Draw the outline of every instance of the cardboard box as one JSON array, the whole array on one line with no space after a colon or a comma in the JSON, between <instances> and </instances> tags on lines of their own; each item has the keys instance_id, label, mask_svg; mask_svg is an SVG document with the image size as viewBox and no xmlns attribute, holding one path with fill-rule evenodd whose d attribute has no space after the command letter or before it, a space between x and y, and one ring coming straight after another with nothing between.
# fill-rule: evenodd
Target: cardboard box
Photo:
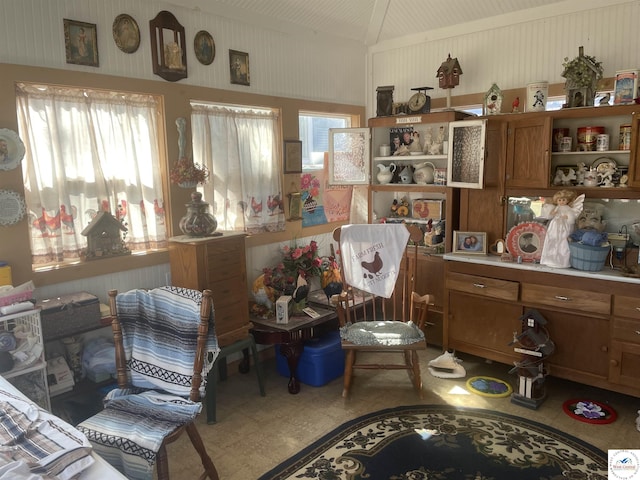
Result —
<instances>
[{"instance_id":1,"label":"cardboard box","mask_svg":"<svg viewBox=\"0 0 640 480\"><path fill-rule=\"evenodd\" d=\"M414 199L412 202L412 217L416 219L428 220L431 219L435 222L439 221L443 218L445 200L421 199Z\"/></svg>"},{"instance_id":2,"label":"cardboard box","mask_svg":"<svg viewBox=\"0 0 640 480\"><path fill-rule=\"evenodd\" d=\"M341 347L340 335L338 331L332 331L318 338L305 341L303 351L301 355L297 369L297 378L304 384L318 387L326 384L344 374L344 370L345 354ZM280 352L280 345L275 346L276 353L277 371L282 376L289 377L289 367L286 359Z\"/></svg>"},{"instance_id":3,"label":"cardboard box","mask_svg":"<svg viewBox=\"0 0 640 480\"><path fill-rule=\"evenodd\" d=\"M276 324L287 324L289 321L290 305L291 307L292 297L287 295L283 295L277 299L276 304Z\"/></svg>"}]
</instances>

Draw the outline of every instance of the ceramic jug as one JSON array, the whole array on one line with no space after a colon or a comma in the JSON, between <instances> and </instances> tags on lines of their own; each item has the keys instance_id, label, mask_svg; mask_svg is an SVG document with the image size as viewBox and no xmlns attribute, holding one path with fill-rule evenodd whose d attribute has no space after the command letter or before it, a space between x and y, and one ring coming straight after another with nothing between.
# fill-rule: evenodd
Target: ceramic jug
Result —
<instances>
[{"instance_id":1,"label":"ceramic jug","mask_svg":"<svg viewBox=\"0 0 640 480\"><path fill-rule=\"evenodd\" d=\"M435 167L432 162L426 162L422 163L415 166L415 170L413 174L413 179L416 184L434 184L434 175Z\"/></svg>"},{"instance_id":2,"label":"ceramic jug","mask_svg":"<svg viewBox=\"0 0 640 480\"><path fill-rule=\"evenodd\" d=\"M396 165L394 163L390 163L389 166L380 163L376 166L379 168L379 172L377 174L377 179L380 184L387 184L391 182L394 173L396 169Z\"/></svg>"},{"instance_id":3,"label":"ceramic jug","mask_svg":"<svg viewBox=\"0 0 640 480\"><path fill-rule=\"evenodd\" d=\"M408 184L412 183L413 175L413 174L412 170L410 166L405 166L405 168L399 173L400 181L403 184Z\"/></svg>"}]
</instances>

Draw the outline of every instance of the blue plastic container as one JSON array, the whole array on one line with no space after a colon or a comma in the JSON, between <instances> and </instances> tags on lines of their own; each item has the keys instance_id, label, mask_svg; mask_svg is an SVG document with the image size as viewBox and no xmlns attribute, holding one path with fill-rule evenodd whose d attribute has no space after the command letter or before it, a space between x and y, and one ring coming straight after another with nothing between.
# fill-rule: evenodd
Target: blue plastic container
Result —
<instances>
[{"instance_id":1,"label":"blue plastic container","mask_svg":"<svg viewBox=\"0 0 640 480\"><path fill-rule=\"evenodd\" d=\"M300 359L297 370L297 378L304 384L318 387L326 384L344 374L344 362L345 356L341 346L339 332L335 331L328 333L321 337L307 341L305 340L303 352ZM280 352L280 346L276 344L275 348L276 354L277 370L279 374L285 377L289 377L289 369L286 359Z\"/></svg>"}]
</instances>

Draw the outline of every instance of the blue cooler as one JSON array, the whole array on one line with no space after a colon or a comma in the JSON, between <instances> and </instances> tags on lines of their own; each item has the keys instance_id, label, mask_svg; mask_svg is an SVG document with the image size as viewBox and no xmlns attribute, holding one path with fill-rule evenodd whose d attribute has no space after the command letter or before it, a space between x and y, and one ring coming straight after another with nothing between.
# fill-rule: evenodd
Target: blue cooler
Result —
<instances>
[{"instance_id":1,"label":"blue cooler","mask_svg":"<svg viewBox=\"0 0 640 480\"><path fill-rule=\"evenodd\" d=\"M302 383L313 386L322 386L339 377L344 374L344 366L345 356L341 346L339 331L332 331L319 338L310 340L304 342L304 348L297 367L297 377ZM288 378L289 376L289 369L286 359L280 352L280 345L275 346L276 354L277 370L279 374Z\"/></svg>"}]
</instances>

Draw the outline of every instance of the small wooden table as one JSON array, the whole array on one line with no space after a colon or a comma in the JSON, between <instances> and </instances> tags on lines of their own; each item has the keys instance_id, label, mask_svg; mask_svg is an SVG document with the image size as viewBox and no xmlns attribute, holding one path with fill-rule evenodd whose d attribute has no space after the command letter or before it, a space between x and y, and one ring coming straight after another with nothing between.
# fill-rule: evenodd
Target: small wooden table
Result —
<instances>
[{"instance_id":1,"label":"small wooden table","mask_svg":"<svg viewBox=\"0 0 640 480\"><path fill-rule=\"evenodd\" d=\"M253 326L250 330L255 339L256 343L268 345L280 344L280 352L286 358L290 374L288 385L289 394L297 394L300 390L300 383L297 377L297 367L304 347L303 341L321 336L323 334L338 328L338 321L336 311L317 307L314 304L313 308L321 315L316 318L312 318L304 313L293 315L287 324L277 324L274 317L266 319L251 317Z\"/></svg>"}]
</instances>

